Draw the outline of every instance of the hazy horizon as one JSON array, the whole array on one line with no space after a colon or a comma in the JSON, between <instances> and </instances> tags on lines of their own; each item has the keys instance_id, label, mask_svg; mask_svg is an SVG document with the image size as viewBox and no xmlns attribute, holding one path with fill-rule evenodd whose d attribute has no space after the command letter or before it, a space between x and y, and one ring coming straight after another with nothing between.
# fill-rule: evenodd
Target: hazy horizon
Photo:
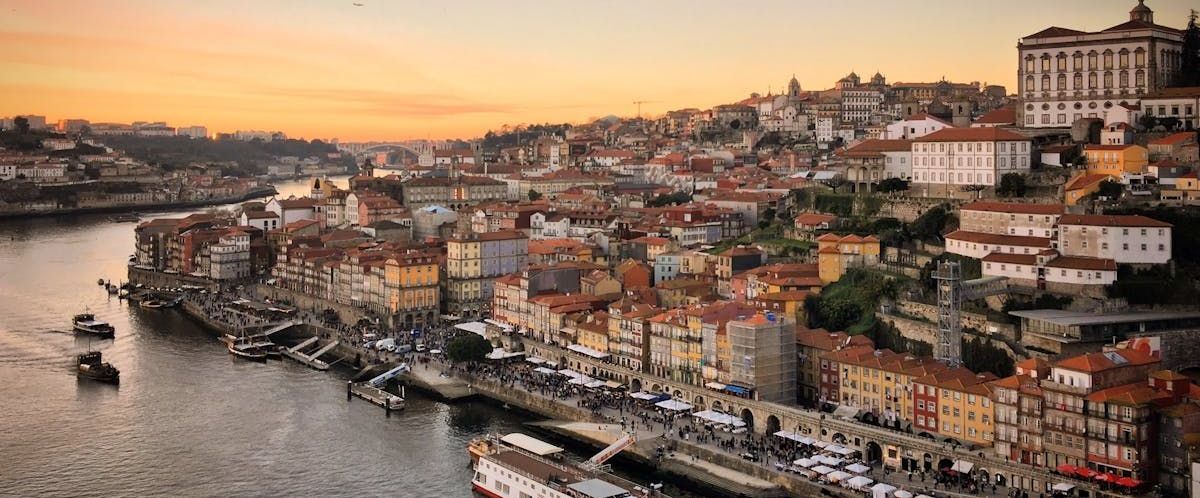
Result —
<instances>
[{"instance_id":1,"label":"hazy horizon","mask_svg":"<svg viewBox=\"0 0 1200 498\"><path fill-rule=\"evenodd\" d=\"M852 70L865 80L879 70L889 82L949 80L1000 84L1014 92L1017 39L1053 25L1095 31L1126 21L1135 0L1014 1L1003 4L944 0L816 2L762 1L747 6L726 2L456 2L449 4L355 0L320 2L189 2L136 0L119 5L73 0L41 3L1 0L0 42L10 48L0 55L0 116L37 113L54 119L83 118L98 122L165 121L174 126L205 125L211 133L247 129L280 130L293 137L364 140L477 137L506 124L579 122L604 115L634 116L638 99L646 116L684 107L705 108L742 99L753 93L780 92L794 73L805 90L826 89ZM1149 0L1159 24L1183 28L1191 4L1180 0Z\"/></svg>"}]
</instances>

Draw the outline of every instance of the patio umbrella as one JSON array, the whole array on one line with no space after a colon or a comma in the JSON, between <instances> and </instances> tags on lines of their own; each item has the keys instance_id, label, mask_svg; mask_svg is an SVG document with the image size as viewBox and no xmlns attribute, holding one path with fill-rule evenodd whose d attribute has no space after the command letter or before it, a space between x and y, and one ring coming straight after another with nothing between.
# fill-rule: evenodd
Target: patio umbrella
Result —
<instances>
[{"instance_id":1,"label":"patio umbrella","mask_svg":"<svg viewBox=\"0 0 1200 498\"><path fill-rule=\"evenodd\" d=\"M1142 481L1136 479L1131 477L1122 477L1116 480L1116 484L1126 487L1131 488L1135 488L1141 485Z\"/></svg>"},{"instance_id":2,"label":"patio umbrella","mask_svg":"<svg viewBox=\"0 0 1200 498\"><path fill-rule=\"evenodd\" d=\"M911 492L904 490L897 490L892 494L896 498L913 498L913 494Z\"/></svg>"},{"instance_id":3,"label":"patio umbrella","mask_svg":"<svg viewBox=\"0 0 1200 498\"><path fill-rule=\"evenodd\" d=\"M1065 474L1075 474L1078 468L1069 464L1060 464L1056 469L1058 473Z\"/></svg>"},{"instance_id":4,"label":"patio umbrella","mask_svg":"<svg viewBox=\"0 0 1200 498\"><path fill-rule=\"evenodd\" d=\"M1097 474L1097 472L1092 470L1085 467L1080 467L1076 469L1076 474L1081 477L1085 479L1089 479L1095 477Z\"/></svg>"},{"instance_id":5,"label":"patio umbrella","mask_svg":"<svg viewBox=\"0 0 1200 498\"><path fill-rule=\"evenodd\" d=\"M1116 475L1109 473L1103 473L1095 475L1094 479L1101 482L1110 483L1115 483L1119 479Z\"/></svg>"}]
</instances>

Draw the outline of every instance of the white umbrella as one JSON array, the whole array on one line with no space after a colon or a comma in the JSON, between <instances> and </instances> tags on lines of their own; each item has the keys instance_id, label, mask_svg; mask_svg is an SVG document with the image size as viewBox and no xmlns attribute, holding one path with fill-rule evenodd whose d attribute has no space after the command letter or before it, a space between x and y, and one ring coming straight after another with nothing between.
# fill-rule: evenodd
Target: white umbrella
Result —
<instances>
[{"instance_id":1,"label":"white umbrella","mask_svg":"<svg viewBox=\"0 0 1200 498\"><path fill-rule=\"evenodd\" d=\"M826 475L826 479L831 482L836 483L851 477L851 474L841 471L835 471Z\"/></svg>"},{"instance_id":2,"label":"white umbrella","mask_svg":"<svg viewBox=\"0 0 1200 498\"><path fill-rule=\"evenodd\" d=\"M905 490L897 490L892 494L897 498L913 498L913 494Z\"/></svg>"},{"instance_id":3,"label":"white umbrella","mask_svg":"<svg viewBox=\"0 0 1200 498\"><path fill-rule=\"evenodd\" d=\"M870 485L874 482L872 479L862 476L857 476L849 479L846 483L849 487L856 489L862 489Z\"/></svg>"},{"instance_id":4,"label":"white umbrella","mask_svg":"<svg viewBox=\"0 0 1200 498\"><path fill-rule=\"evenodd\" d=\"M819 465L812 468L813 471L821 475L825 475L835 471L835 470L823 465Z\"/></svg>"},{"instance_id":5,"label":"white umbrella","mask_svg":"<svg viewBox=\"0 0 1200 498\"><path fill-rule=\"evenodd\" d=\"M810 468L820 463L810 458L802 458L797 460L792 463L795 465L806 468Z\"/></svg>"},{"instance_id":6,"label":"white umbrella","mask_svg":"<svg viewBox=\"0 0 1200 498\"><path fill-rule=\"evenodd\" d=\"M869 471L870 468L862 464L858 463L854 463L846 467L845 470L856 474L863 474Z\"/></svg>"},{"instance_id":7,"label":"white umbrella","mask_svg":"<svg viewBox=\"0 0 1200 498\"><path fill-rule=\"evenodd\" d=\"M686 411L691 409L694 407L690 404L673 399L657 402L654 406L673 411Z\"/></svg>"},{"instance_id":8,"label":"white umbrella","mask_svg":"<svg viewBox=\"0 0 1200 498\"><path fill-rule=\"evenodd\" d=\"M891 493L897 489L896 487L889 485L885 483L876 483L872 488L872 498L885 498Z\"/></svg>"}]
</instances>

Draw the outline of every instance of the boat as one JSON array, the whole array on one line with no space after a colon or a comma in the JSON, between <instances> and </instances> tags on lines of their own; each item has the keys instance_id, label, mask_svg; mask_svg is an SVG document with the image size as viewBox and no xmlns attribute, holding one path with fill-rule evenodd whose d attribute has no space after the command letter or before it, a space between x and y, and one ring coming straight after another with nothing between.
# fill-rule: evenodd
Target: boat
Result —
<instances>
[{"instance_id":1,"label":"boat","mask_svg":"<svg viewBox=\"0 0 1200 498\"><path fill-rule=\"evenodd\" d=\"M604 462L635 442L634 434L626 433L584 463L575 463L560 457L563 449L522 433L513 433L501 437L489 435L471 442L467 449L472 458L474 473L471 483L474 491L490 498L504 498L520 496L565 496L573 498L585 498L598 496L642 498L667 497L659 491L661 485L655 484L643 486L618 477L604 471Z\"/></svg>"},{"instance_id":2,"label":"boat","mask_svg":"<svg viewBox=\"0 0 1200 498\"><path fill-rule=\"evenodd\" d=\"M120 289L116 286L110 284L106 286L106 290L108 294L113 295L114 295L118 294L119 290Z\"/></svg>"},{"instance_id":3,"label":"boat","mask_svg":"<svg viewBox=\"0 0 1200 498\"><path fill-rule=\"evenodd\" d=\"M122 214L116 215L110 217L110 221L115 222L135 222L140 221L140 217L138 213L130 213L126 214Z\"/></svg>"},{"instance_id":4,"label":"boat","mask_svg":"<svg viewBox=\"0 0 1200 498\"><path fill-rule=\"evenodd\" d=\"M162 302L157 300L146 300L139 302L139 306L143 308L154 309L159 309L164 307L166 305Z\"/></svg>"},{"instance_id":5,"label":"boat","mask_svg":"<svg viewBox=\"0 0 1200 498\"><path fill-rule=\"evenodd\" d=\"M113 338L115 335L115 328L106 322L96 319L93 313L82 313L74 316L73 321L73 327L76 332L90 334L106 338Z\"/></svg>"},{"instance_id":6,"label":"boat","mask_svg":"<svg viewBox=\"0 0 1200 498\"><path fill-rule=\"evenodd\" d=\"M99 278L96 284L101 286L105 285L105 281L103 278Z\"/></svg>"},{"instance_id":7,"label":"boat","mask_svg":"<svg viewBox=\"0 0 1200 498\"><path fill-rule=\"evenodd\" d=\"M90 351L78 355L77 377L90 379L113 384L119 384L119 377L120 373L118 369L109 363L103 362L101 352L97 351Z\"/></svg>"},{"instance_id":8,"label":"boat","mask_svg":"<svg viewBox=\"0 0 1200 498\"><path fill-rule=\"evenodd\" d=\"M268 357L267 352L260 347L253 344L244 337L237 337L226 335L223 339L227 344L227 348L230 353L236 357L246 360L264 362Z\"/></svg>"}]
</instances>

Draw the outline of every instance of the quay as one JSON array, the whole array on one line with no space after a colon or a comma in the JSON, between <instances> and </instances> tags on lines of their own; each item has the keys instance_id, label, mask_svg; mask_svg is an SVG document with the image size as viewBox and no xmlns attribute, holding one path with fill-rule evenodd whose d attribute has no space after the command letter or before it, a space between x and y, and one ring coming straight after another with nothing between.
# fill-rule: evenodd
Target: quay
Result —
<instances>
[{"instance_id":1,"label":"quay","mask_svg":"<svg viewBox=\"0 0 1200 498\"><path fill-rule=\"evenodd\" d=\"M633 391L647 390L666 393L697 406L719 407L728 413L740 414L756 437L770 438L775 431L786 429L826 442L835 442L868 455L869 459L900 472L960 460L974 463L975 474L1005 477L1000 493L1019 489L1035 492L1053 482L1065 482L1075 486L1081 497L1100 498L1118 495L1101 490L1093 483L998 459L992 456L885 428L863 424L813 410L752 401L596 361L553 346L522 338L518 349L541 358L556 358L564 367L624 383ZM639 442L618 457L733 496L772 498L785 495L805 497L819 495L857 498L858 492L824 485L741 458L729 450L649 432L639 436ZM446 365L426 355L415 357L432 360L413 364L413 369L397 374L397 378L448 401L480 396L556 421L536 429L601 448L606 438L575 424L603 424L615 422L614 413L598 416L570 402L514 388L490 378L455 372ZM197 300L185 299L182 310L217 331L266 330L278 325L267 320L242 320L240 316L208 316L207 310L215 314L228 313L210 301L207 309ZM372 363L376 369L393 367L401 356L370 350L352 339L339 341L328 353L360 368ZM308 320L291 328L287 335L299 342L312 337L333 341L343 336L336 330ZM380 387L368 384L357 387L352 383L347 386L347 398L359 397L390 411L397 408ZM249 285L245 293L279 299L287 294L271 286ZM940 497L970 496L940 488L925 494ZM321 309L315 301L305 308Z\"/></svg>"}]
</instances>

